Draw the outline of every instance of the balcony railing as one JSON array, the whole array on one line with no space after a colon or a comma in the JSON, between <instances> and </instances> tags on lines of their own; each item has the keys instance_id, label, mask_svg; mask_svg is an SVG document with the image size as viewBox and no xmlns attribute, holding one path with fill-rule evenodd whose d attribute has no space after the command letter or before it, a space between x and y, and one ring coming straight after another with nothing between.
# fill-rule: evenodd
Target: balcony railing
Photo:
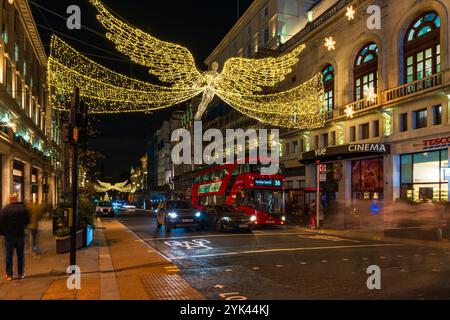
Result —
<instances>
[{"instance_id":1,"label":"balcony railing","mask_svg":"<svg viewBox=\"0 0 450 320\"><path fill-rule=\"evenodd\" d=\"M444 80L444 72L439 73L430 76L395 88L385 91L385 101L389 103L397 100L416 95L430 89L433 89L440 86L444 83L443 78Z\"/></svg>"},{"instance_id":2,"label":"balcony railing","mask_svg":"<svg viewBox=\"0 0 450 320\"><path fill-rule=\"evenodd\" d=\"M373 109L387 106L416 96L422 94L442 88L447 84L450 86L448 75L450 75L450 69L437 74L432 75L426 78L405 84L392 89L386 90L380 93L377 97L374 102L370 102L365 99L357 101L342 107L336 107L334 113L326 112L326 121L331 121L348 116L345 111L348 108L352 108L356 116L356 114Z\"/></svg>"},{"instance_id":3,"label":"balcony railing","mask_svg":"<svg viewBox=\"0 0 450 320\"><path fill-rule=\"evenodd\" d=\"M337 116L340 117L346 116L345 110L348 108L352 108L355 113L359 113L368 109L371 109L375 107L379 106L379 102L380 100L378 96L373 100L375 101L371 102L366 99L359 100L343 107L337 108Z\"/></svg>"}]
</instances>

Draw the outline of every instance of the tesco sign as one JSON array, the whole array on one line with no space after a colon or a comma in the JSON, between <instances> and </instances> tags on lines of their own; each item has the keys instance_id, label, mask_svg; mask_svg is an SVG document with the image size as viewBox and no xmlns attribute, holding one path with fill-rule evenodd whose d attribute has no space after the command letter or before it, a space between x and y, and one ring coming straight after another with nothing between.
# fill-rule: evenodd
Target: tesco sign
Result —
<instances>
[{"instance_id":1,"label":"tesco sign","mask_svg":"<svg viewBox=\"0 0 450 320\"><path fill-rule=\"evenodd\" d=\"M450 136L446 136L448 137L443 137L432 139L424 140L423 142L426 149L430 148L434 148L443 146L447 146L450 145Z\"/></svg>"}]
</instances>

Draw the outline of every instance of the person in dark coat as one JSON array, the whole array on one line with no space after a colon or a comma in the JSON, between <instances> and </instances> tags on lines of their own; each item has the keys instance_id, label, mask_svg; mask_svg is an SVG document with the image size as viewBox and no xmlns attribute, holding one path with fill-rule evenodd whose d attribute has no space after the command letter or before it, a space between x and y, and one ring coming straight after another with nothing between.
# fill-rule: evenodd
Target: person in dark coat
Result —
<instances>
[{"instance_id":1,"label":"person in dark coat","mask_svg":"<svg viewBox=\"0 0 450 320\"><path fill-rule=\"evenodd\" d=\"M24 255L25 247L25 229L30 223L30 215L24 204L18 201L17 197L13 195L10 198L10 204L4 207L0 212L0 228L5 238L6 264L6 271L5 280L10 281L14 279L13 265L14 251L15 249L18 259L18 271L19 279L25 279L25 259Z\"/></svg>"}]
</instances>

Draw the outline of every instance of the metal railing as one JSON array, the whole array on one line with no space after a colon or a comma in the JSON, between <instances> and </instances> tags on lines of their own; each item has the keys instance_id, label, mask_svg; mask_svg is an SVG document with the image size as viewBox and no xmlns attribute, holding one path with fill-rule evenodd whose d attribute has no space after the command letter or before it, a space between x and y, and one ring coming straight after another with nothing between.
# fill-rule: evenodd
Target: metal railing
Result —
<instances>
[{"instance_id":1,"label":"metal railing","mask_svg":"<svg viewBox=\"0 0 450 320\"><path fill-rule=\"evenodd\" d=\"M370 102L364 99L339 107L335 107L335 111L326 113L326 121L330 121L347 116L344 111L351 106L356 116L359 113L372 109L390 105L394 103L398 103L404 100L409 99L421 94L439 89L446 85L448 81L447 79L449 70L447 70L416 81L405 84L379 93L374 102Z\"/></svg>"},{"instance_id":2,"label":"metal railing","mask_svg":"<svg viewBox=\"0 0 450 320\"><path fill-rule=\"evenodd\" d=\"M416 95L430 89L433 89L440 86L444 83L444 76L445 72L441 72L419 80L402 85L384 92L385 101L389 103L397 100Z\"/></svg>"}]
</instances>

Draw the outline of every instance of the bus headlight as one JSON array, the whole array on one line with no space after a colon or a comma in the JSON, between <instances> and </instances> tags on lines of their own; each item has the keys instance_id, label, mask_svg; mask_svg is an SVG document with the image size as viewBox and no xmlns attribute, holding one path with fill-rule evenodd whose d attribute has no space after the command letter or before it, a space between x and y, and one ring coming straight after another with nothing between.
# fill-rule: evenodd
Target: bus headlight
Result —
<instances>
[{"instance_id":1,"label":"bus headlight","mask_svg":"<svg viewBox=\"0 0 450 320\"><path fill-rule=\"evenodd\" d=\"M174 219L178 218L178 215L179 214L175 213L172 212L168 214L168 216L170 219Z\"/></svg>"},{"instance_id":2,"label":"bus headlight","mask_svg":"<svg viewBox=\"0 0 450 320\"><path fill-rule=\"evenodd\" d=\"M250 221L252 222L256 222L257 220L257 218L254 214L252 217L251 215Z\"/></svg>"}]
</instances>

